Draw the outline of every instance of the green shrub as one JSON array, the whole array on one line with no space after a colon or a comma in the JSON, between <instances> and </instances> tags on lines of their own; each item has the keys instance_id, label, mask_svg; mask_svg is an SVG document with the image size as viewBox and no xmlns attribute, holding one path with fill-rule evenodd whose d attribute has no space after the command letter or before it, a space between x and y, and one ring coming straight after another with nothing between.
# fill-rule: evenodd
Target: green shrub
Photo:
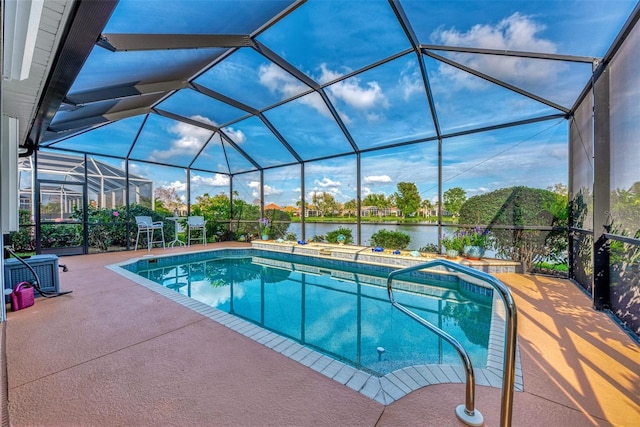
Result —
<instances>
[{"instance_id":1,"label":"green shrub","mask_svg":"<svg viewBox=\"0 0 640 427\"><path fill-rule=\"evenodd\" d=\"M295 233L291 232L288 232L285 237L284 239L288 241L297 241L297 237Z\"/></svg>"},{"instance_id":2,"label":"green shrub","mask_svg":"<svg viewBox=\"0 0 640 427\"><path fill-rule=\"evenodd\" d=\"M19 210L19 230L16 232L11 232L10 235L11 244L16 252L22 253L34 251L35 249L34 228L31 223L30 218L30 211L22 209L23 210Z\"/></svg>"},{"instance_id":3,"label":"green shrub","mask_svg":"<svg viewBox=\"0 0 640 427\"><path fill-rule=\"evenodd\" d=\"M535 264L535 268L536 268L542 271L545 270L557 271L562 272L568 273L568 265L565 263L562 264L558 263L539 262Z\"/></svg>"},{"instance_id":4,"label":"green shrub","mask_svg":"<svg viewBox=\"0 0 640 427\"><path fill-rule=\"evenodd\" d=\"M446 232L441 240L442 247L443 245L446 250L455 250L459 254L463 254L464 244L464 240L460 234L458 229L452 234L446 234Z\"/></svg>"},{"instance_id":5,"label":"green shrub","mask_svg":"<svg viewBox=\"0 0 640 427\"><path fill-rule=\"evenodd\" d=\"M339 227L338 229L328 232L326 236L326 240L330 243L340 243L337 236L342 235L345 237L344 244L349 244L353 243L352 231L348 228L343 227Z\"/></svg>"},{"instance_id":6,"label":"green shrub","mask_svg":"<svg viewBox=\"0 0 640 427\"><path fill-rule=\"evenodd\" d=\"M419 252L432 253L439 254L440 252L438 245L434 243L430 243L418 249Z\"/></svg>"},{"instance_id":7,"label":"green shrub","mask_svg":"<svg viewBox=\"0 0 640 427\"><path fill-rule=\"evenodd\" d=\"M40 229L41 233L41 244L43 248L49 248L70 247L79 246L83 245L82 224L43 224Z\"/></svg>"},{"instance_id":8,"label":"green shrub","mask_svg":"<svg viewBox=\"0 0 640 427\"><path fill-rule=\"evenodd\" d=\"M90 247L105 252L112 246L117 246L126 247L127 234L126 233L126 210L124 206L116 209L103 209L90 206L88 210L88 242ZM82 211L78 210L73 213L75 218L82 220Z\"/></svg>"},{"instance_id":9,"label":"green shrub","mask_svg":"<svg viewBox=\"0 0 640 427\"><path fill-rule=\"evenodd\" d=\"M248 217L242 216L244 223L239 223L238 228L239 234L243 235L260 236L264 234L268 235L269 239L276 240L288 236L287 231L291 222L291 217L287 212L276 209L266 209L263 217L258 217L259 211L249 210ZM266 218L267 226L261 226L259 221Z\"/></svg>"},{"instance_id":10,"label":"green shrub","mask_svg":"<svg viewBox=\"0 0 640 427\"><path fill-rule=\"evenodd\" d=\"M287 212L275 209L270 209L265 211L265 216L270 220L270 224L268 228L268 234L269 238L274 240L285 236L290 224L291 220L290 216Z\"/></svg>"},{"instance_id":11,"label":"green shrub","mask_svg":"<svg viewBox=\"0 0 640 427\"><path fill-rule=\"evenodd\" d=\"M88 210L88 242L90 247L102 252L111 251L114 247L125 248L128 240L131 245L134 244L137 233L137 226L135 222L135 216L150 216L153 221L164 221L164 233L166 242L173 240L175 232L175 226L173 221L165 220L164 216L158 212L154 211L147 207L139 204L131 204L129 210L129 219L127 222L126 209L125 205L113 209L109 208L99 208L90 206ZM83 221L83 211L77 208L72 215L72 218ZM127 223L129 223L130 231L129 236L127 233Z\"/></svg>"},{"instance_id":12,"label":"green shrub","mask_svg":"<svg viewBox=\"0 0 640 427\"><path fill-rule=\"evenodd\" d=\"M410 241L410 237L408 234L397 231L391 231L384 229L382 229L372 235L371 240L372 245L390 249L404 249L409 245Z\"/></svg>"},{"instance_id":13,"label":"green shrub","mask_svg":"<svg viewBox=\"0 0 640 427\"><path fill-rule=\"evenodd\" d=\"M528 272L534 263L542 261L556 261L563 258L568 245L566 231L567 211L566 196L561 196L550 191L526 187L511 187L472 197L465 202L460 211L460 224L490 224L491 242L498 256L522 263ZM527 226L544 227L558 227L552 231L527 228Z\"/></svg>"}]
</instances>

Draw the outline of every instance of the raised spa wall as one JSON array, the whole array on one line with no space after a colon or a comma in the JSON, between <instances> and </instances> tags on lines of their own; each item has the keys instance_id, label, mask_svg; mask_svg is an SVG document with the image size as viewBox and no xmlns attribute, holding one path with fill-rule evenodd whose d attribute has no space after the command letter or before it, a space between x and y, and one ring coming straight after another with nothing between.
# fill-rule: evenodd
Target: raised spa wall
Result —
<instances>
[{"instance_id":1,"label":"raised spa wall","mask_svg":"<svg viewBox=\"0 0 640 427\"><path fill-rule=\"evenodd\" d=\"M339 245L324 243L311 243L301 244L293 242L284 242L257 240L251 242L253 248L277 252L311 256L319 258L338 259L370 264L406 267L426 262L430 260L444 257L436 254L426 253L420 253L420 256L415 256L415 252L402 251L398 254L393 254L392 251L376 252L370 247L350 245ZM462 265L491 274L496 273L518 273L522 272L521 264L513 261L487 258L479 260L470 260L460 257L449 261L457 262Z\"/></svg>"}]
</instances>

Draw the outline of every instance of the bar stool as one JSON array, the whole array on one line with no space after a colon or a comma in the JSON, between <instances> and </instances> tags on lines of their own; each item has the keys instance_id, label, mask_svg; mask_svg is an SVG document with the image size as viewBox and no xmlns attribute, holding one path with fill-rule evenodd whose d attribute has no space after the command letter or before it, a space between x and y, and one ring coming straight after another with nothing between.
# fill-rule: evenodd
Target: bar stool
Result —
<instances>
[{"instance_id":1,"label":"bar stool","mask_svg":"<svg viewBox=\"0 0 640 427\"><path fill-rule=\"evenodd\" d=\"M203 216L189 216L187 221L188 231L188 245L190 246L192 240L198 241L202 238L202 244L206 246L206 222ZM201 237L192 237L192 230L201 230Z\"/></svg>"},{"instance_id":2,"label":"bar stool","mask_svg":"<svg viewBox=\"0 0 640 427\"><path fill-rule=\"evenodd\" d=\"M136 216L135 218L138 229L135 246L135 250L137 250L138 243L141 233L146 233L148 250L149 252L154 243L162 243L163 250L165 247L165 243L163 227L164 226L163 221L158 221L154 222L150 216ZM161 240L153 240L154 236L155 230L160 230L161 236Z\"/></svg>"}]
</instances>

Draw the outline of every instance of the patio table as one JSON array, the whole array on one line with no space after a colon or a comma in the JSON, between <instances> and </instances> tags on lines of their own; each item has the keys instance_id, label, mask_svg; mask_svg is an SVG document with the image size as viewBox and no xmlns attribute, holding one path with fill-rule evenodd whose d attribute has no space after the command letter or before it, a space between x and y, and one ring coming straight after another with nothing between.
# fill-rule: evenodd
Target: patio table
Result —
<instances>
[{"instance_id":1,"label":"patio table","mask_svg":"<svg viewBox=\"0 0 640 427\"><path fill-rule=\"evenodd\" d=\"M178 245L186 246L186 244L180 240L179 241L178 234L180 231L184 231L184 229L180 223L179 221L182 219L186 219L186 217L175 216L173 217L169 217L165 218L173 221L175 225L174 240L168 243L169 248L170 247L174 247L175 244L180 244Z\"/></svg>"}]
</instances>

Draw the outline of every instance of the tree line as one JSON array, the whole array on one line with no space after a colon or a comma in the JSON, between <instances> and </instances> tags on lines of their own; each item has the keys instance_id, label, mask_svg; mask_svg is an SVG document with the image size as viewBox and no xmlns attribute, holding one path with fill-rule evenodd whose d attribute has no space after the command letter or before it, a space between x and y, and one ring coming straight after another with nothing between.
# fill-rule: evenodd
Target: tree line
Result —
<instances>
[{"instance_id":1,"label":"tree line","mask_svg":"<svg viewBox=\"0 0 640 427\"><path fill-rule=\"evenodd\" d=\"M365 196L361 203L361 207L373 207L377 209L379 214L395 207L403 218L413 217L422 212L424 216L430 216L436 206L431 200L422 198L415 183L407 182L399 182L395 192L388 196L383 193L372 193ZM332 194L327 192L317 192L312 195L311 203L306 202L305 209L316 211L317 216L357 216L357 199L351 199L343 203L338 202ZM466 199L466 193L460 186L447 190L443 195L443 207L450 216L457 216ZM297 207L301 207L303 202L297 201Z\"/></svg>"}]
</instances>

